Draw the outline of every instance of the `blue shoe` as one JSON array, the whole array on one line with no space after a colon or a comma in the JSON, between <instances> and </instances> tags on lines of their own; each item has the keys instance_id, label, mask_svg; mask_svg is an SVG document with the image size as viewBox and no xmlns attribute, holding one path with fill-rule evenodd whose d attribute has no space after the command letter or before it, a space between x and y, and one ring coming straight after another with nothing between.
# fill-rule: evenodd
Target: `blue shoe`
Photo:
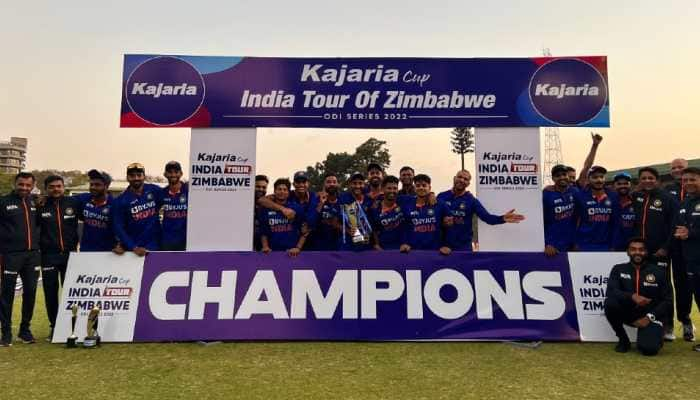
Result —
<instances>
[{"instance_id":1,"label":"blue shoe","mask_svg":"<svg viewBox=\"0 0 700 400\"><path fill-rule=\"evenodd\" d=\"M36 341L31 331L28 330L21 332L18 334L18 338L25 344L31 344L36 343Z\"/></svg>"}]
</instances>

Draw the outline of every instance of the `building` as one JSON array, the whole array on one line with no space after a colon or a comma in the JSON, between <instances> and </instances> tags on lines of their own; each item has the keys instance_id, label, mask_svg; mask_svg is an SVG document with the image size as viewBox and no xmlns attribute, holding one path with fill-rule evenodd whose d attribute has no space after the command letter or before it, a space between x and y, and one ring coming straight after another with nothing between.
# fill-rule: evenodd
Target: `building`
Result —
<instances>
[{"instance_id":1,"label":"building","mask_svg":"<svg viewBox=\"0 0 700 400\"><path fill-rule=\"evenodd\" d=\"M606 182L612 182L614 176L620 173L625 172L629 173L632 177L635 184L638 180L638 175L639 169L646 167L654 167L659 173L659 182L664 184L673 180L673 179L670 173L670 161L665 163L652 165L646 165L610 171L606 175ZM688 160L689 167L696 167L700 168L700 159L696 159Z\"/></svg>"},{"instance_id":2,"label":"building","mask_svg":"<svg viewBox=\"0 0 700 400\"><path fill-rule=\"evenodd\" d=\"M16 174L22 171L26 165L26 157L28 141L27 138L11 137L9 141L0 141L0 173L12 174Z\"/></svg>"}]
</instances>

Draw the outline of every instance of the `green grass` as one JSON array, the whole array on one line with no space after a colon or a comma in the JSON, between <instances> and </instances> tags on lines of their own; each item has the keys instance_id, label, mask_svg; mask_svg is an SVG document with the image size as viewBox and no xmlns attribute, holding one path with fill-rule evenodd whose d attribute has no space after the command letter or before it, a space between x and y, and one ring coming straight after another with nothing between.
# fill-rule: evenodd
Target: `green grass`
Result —
<instances>
[{"instance_id":1,"label":"green grass","mask_svg":"<svg viewBox=\"0 0 700 400\"><path fill-rule=\"evenodd\" d=\"M193 343L156 344L106 344L97 350L69 349L43 341L48 332L45 310L39 288L33 330L39 342L30 346L17 343L11 348L0 348L1 399L128 399L291 398L316 399L343 398L366 399L504 399L549 399L554 398L597 399L620 398L689 399L698 398L700 378L700 353L690 351L691 345L681 340L666 345L659 356L648 358L633 352L622 355L612 352L613 344L547 343L535 350L515 347L500 343L322 343L302 342L228 343L206 346ZM19 320L18 298L15 305L15 331ZM695 312L694 319L700 324L700 316Z\"/></svg>"}]
</instances>

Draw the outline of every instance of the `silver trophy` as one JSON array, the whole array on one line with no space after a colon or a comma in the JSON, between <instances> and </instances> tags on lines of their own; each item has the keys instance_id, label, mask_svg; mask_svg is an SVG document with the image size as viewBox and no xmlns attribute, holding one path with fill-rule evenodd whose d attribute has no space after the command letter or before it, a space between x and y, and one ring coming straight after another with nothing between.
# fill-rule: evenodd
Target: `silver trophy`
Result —
<instances>
[{"instance_id":1,"label":"silver trophy","mask_svg":"<svg viewBox=\"0 0 700 400\"><path fill-rule=\"evenodd\" d=\"M372 231L371 226L365 213L360 203L355 201L350 204L343 205L342 211L343 217L343 225L344 231L349 232L353 244L368 244L370 240L370 236Z\"/></svg>"}]
</instances>

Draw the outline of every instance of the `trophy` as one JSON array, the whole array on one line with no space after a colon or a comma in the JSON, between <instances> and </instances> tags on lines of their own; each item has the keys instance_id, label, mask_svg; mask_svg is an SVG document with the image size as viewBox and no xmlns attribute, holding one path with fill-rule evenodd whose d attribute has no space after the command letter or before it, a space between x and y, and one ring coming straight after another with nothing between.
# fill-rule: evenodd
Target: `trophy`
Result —
<instances>
[{"instance_id":1,"label":"trophy","mask_svg":"<svg viewBox=\"0 0 700 400\"><path fill-rule=\"evenodd\" d=\"M87 321L87 335L83 342L83 347L88 348L94 348L100 344L101 340L97 332L98 322L98 317L100 312L100 308L96 306L89 313Z\"/></svg>"},{"instance_id":2,"label":"trophy","mask_svg":"<svg viewBox=\"0 0 700 400\"><path fill-rule=\"evenodd\" d=\"M73 305L71 309L72 314L71 319L71 335L67 338L66 343L66 347L69 348L75 348L76 346L77 337L75 333L75 328L77 320L78 309L78 305Z\"/></svg>"},{"instance_id":3,"label":"trophy","mask_svg":"<svg viewBox=\"0 0 700 400\"><path fill-rule=\"evenodd\" d=\"M360 204L355 200L352 204L343 205L342 209L343 215L343 228L345 232L348 228L353 244L365 244L369 243L371 231L371 226L365 213Z\"/></svg>"}]
</instances>

